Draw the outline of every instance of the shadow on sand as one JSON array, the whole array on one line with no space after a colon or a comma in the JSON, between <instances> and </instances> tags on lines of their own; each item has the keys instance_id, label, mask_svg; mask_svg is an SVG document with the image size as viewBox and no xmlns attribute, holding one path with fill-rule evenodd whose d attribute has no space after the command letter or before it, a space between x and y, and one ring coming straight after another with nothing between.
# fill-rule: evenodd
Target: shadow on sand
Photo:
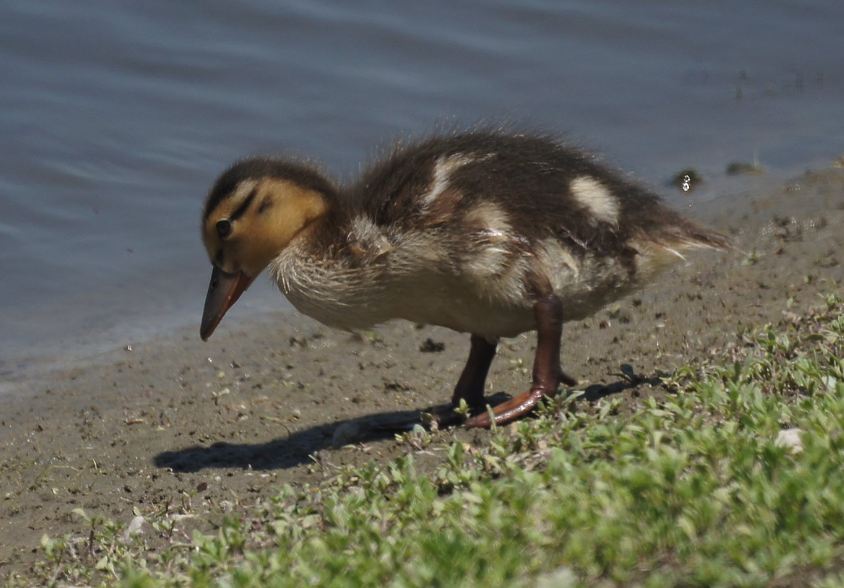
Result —
<instances>
[{"instance_id":1,"label":"shadow on sand","mask_svg":"<svg viewBox=\"0 0 844 588\"><path fill-rule=\"evenodd\" d=\"M229 468L262 470L285 469L311 462L313 454L324 449L341 446L347 443L364 443L391 438L397 433L412 428L413 423L418 421L419 411L399 411L377 413L327 424L316 425L264 443L245 443L239 444L220 441L208 446L195 446L173 451L162 452L154 457L154 466L171 469L176 472L197 472L207 468ZM592 385L584 389L582 398L590 403L605 397L621 393L642 384L659 385L659 378L624 378L607 385ZM511 398L504 393L498 393L487 398L488 403L493 407ZM429 407L422 412L432 412L437 407Z\"/></svg>"}]
</instances>

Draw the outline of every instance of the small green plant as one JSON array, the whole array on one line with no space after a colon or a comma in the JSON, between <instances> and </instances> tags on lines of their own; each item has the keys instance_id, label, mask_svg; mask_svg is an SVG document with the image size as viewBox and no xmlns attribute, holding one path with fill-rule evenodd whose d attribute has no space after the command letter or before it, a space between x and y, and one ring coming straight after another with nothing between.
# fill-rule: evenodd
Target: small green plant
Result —
<instances>
[{"instance_id":1,"label":"small green plant","mask_svg":"<svg viewBox=\"0 0 844 588\"><path fill-rule=\"evenodd\" d=\"M748 253L746 257L742 260L741 265L746 266L750 266L754 265L758 262L759 258L757 251L754 249L749 253Z\"/></svg>"}]
</instances>

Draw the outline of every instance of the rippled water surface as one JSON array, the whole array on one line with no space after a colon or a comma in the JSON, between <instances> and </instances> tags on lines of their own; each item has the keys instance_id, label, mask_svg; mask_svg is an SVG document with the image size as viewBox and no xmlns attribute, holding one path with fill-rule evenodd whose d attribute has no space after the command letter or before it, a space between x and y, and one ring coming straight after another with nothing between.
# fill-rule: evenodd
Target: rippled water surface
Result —
<instances>
[{"instance_id":1,"label":"rippled water surface","mask_svg":"<svg viewBox=\"0 0 844 588\"><path fill-rule=\"evenodd\" d=\"M452 1L404 2L156 0L122 1L7 0L0 9L0 379L19 377L23 368L131 342L198 321L210 269L198 236L198 216L203 196L217 174L236 157L260 152L293 153L325 162L339 177L348 177L395 136L423 134L443 122L509 119L569 135L660 189L677 204L684 196L663 185L672 172L691 165L713 180L703 198L729 191L729 182L718 183L728 162L758 158L767 168L787 172L825 163L844 152L844 3L755 0L740 2ZM250 291L230 316L287 305L267 284Z\"/></svg>"}]
</instances>

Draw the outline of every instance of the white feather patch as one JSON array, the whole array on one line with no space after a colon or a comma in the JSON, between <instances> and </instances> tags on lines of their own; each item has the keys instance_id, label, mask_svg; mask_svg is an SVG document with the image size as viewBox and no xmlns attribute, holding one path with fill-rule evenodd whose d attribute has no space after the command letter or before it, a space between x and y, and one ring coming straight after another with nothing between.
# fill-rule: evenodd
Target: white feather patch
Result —
<instances>
[{"instance_id":1,"label":"white feather patch","mask_svg":"<svg viewBox=\"0 0 844 588\"><path fill-rule=\"evenodd\" d=\"M490 202L482 202L466 214L465 221L468 226L480 226L482 230L488 238L510 238L511 227L506 214L501 208Z\"/></svg>"},{"instance_id":2,"label":"white feather patch","mask_svg":"<svg viewBox=\"0 0 844 588\"><path fill-rule=\"evenodd\" d=\"M366 249L373 253L378 254L391 250L390 242L383 232L372 220L365 216L356 216L352 222L352 229L349 235L349 242L357 242Z\"/></svg>"},{"instance_id":3,"label":"white feather patch","mask_svg":"<svg viewBox=\"0 0 844 588\"><path fill-rule=\"evenodd\" d=\"M437 159L434 169L433 180L430 188L427 193L423 195L422 200L423 206L430 206L449 186L450 175L456 170L465 165L474 161L473 157L462 154L456 154L449 156L443 156Z\"/></svg>"},{"instance_id":4,"label":"white feather patch","mask_svg":"<svg viewBox=\"0 0 844 588\"><path fill-rule=\"evenodd\" d=\"M512 237L510 233L511 229L506 213L494 204L487 202L482 202L466 214L464 222L477 237L478 241L483 246L464 265L464 269L476 280L481 281L486 280L501 273L508 255L507 243Z\"/></svg>"},{"instance_id":5,"label":"white feather patch","mask_svg":"<svg viewBox=\"0 0 844 588\"><path fill-rule=\"evenodd\" d=\"M587 176L579 176L572 181L570 186L571 192L577 201L588 209L597 220L618 225L619 205L617 200L606 187L593 177Z\"/></svg>"}]
</instances>

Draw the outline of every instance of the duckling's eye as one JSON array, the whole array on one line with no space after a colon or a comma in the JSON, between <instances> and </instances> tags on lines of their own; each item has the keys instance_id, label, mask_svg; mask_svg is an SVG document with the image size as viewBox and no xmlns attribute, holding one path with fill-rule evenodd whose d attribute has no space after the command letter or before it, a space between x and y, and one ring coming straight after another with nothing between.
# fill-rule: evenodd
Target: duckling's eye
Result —
<instances>
[{"instance_id":1,"label":"duckling's eye","mask_svg":"<svg viewBox=\"0 0 844 588\"><path fill-rule=\"evenodd\" d=\"M216 229L218 234L221 239L227 237L231 232L231 223L229 219L220 219L216 224Z\"/></svg>"}]
</instances>

